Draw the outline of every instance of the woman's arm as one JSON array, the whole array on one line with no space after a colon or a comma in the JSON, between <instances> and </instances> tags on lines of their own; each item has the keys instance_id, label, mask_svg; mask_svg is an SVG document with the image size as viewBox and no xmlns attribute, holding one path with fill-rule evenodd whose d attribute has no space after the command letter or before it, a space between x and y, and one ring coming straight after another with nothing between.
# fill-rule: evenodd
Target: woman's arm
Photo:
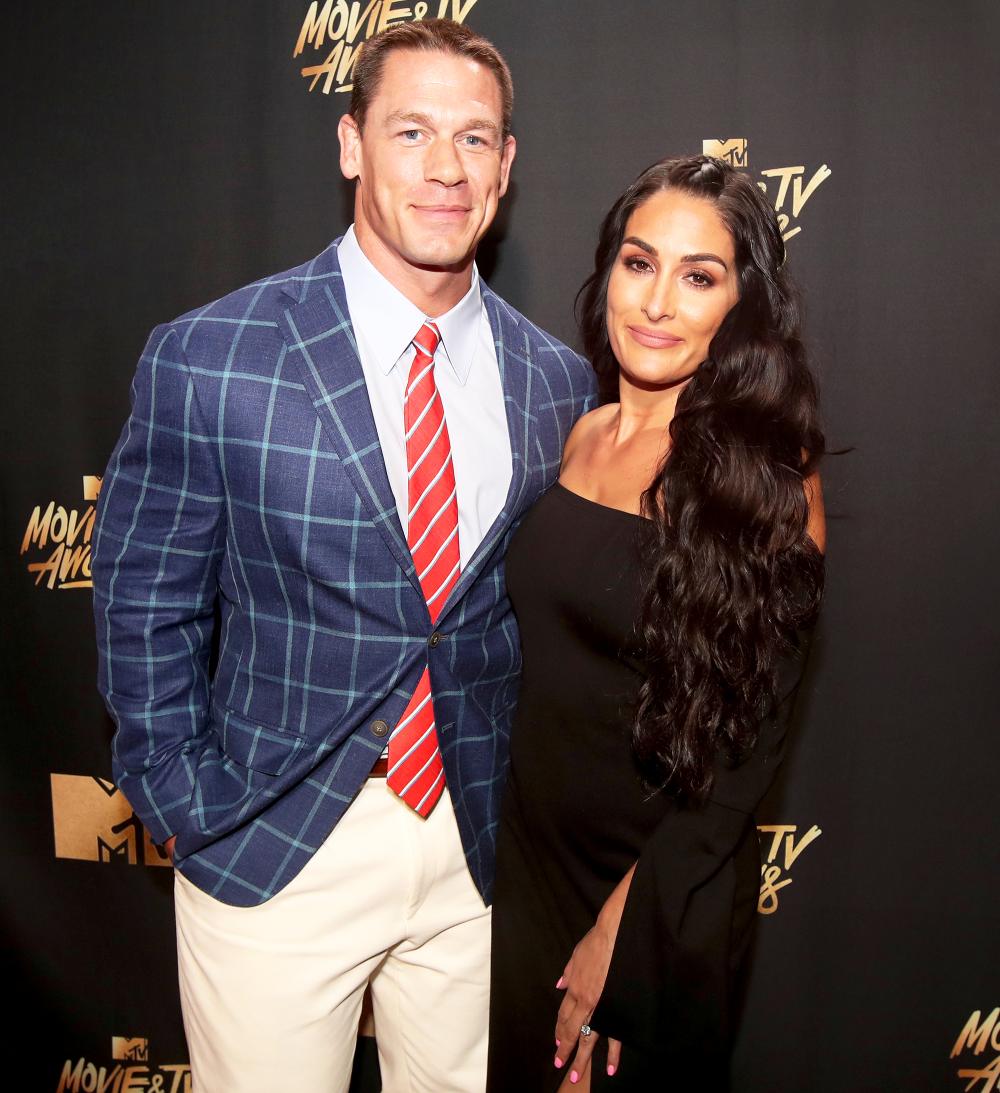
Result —
<instances>
[{"instance_id":1,"label":"woman's arm","mask_svg":"<svg viewBox=\"0 0 1000 1093\"><path fill-rule=\"evenodd\" d=\"M587 1037L580 1037L581 1027L589 1023L603 990L635 866L633 865L606 900L594 926L577 945L556 986L567 990L557 1016L555 1067L562 1067L576 1049L570 1080L573 1085L586 1073L597 1038L596 1032ZM613 1074L619 1063L621 1044L616 1040L610 1040L608 1056L608 1073Z\"/></svg>"}]
</instances>

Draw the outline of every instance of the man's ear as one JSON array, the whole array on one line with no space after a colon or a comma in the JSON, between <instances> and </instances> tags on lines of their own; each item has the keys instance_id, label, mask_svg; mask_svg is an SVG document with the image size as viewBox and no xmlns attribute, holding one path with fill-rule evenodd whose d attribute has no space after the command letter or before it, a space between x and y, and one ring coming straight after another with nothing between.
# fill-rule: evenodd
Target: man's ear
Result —
<instances>
[{"instance_id":1,"label":"man's ear","mask_svg":"<svg viewBox=\"0 0 1000 1093\"><path fill-rule=\"evenodd\" d=\"M501 197L505 194L508 187L510 171L516 152L516 142L513 135L508 135L504 142L501 155L501 166L500 175L499 196Z\"/></svg>"},{"instance_id":2,"label":"man's ear","mask_svg":"<svg viewBox=\"0 0 1000 1093\"><path fill-rule=\"evenodd\" d=\"M358 178L361 173L362 162L361 151L361 133L360 128L354 118L349 114L345 114L340 119L338 126L338 138L340 146L340 166L342 173L346 179L351 180Z\"/></svg>"}]
</instances>

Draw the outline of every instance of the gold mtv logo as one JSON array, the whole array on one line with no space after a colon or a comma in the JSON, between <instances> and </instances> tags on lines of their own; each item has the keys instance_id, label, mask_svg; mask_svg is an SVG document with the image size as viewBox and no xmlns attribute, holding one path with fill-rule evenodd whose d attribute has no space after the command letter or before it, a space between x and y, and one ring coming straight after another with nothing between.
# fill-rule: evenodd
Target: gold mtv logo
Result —
<instances>
[{"instance_id":1,"label":"gold mtv logo","mask_svg":"<svg viewBox=\"0 0 1000 1093\"><path fill-rule=\"evenodd\" d=\"M725 160L735 168L745 168L749 167L748 152L748 138L732 138L724 139L715 138L703 140L703 154Z\"/></svg>"},{"instance_id":2,"label":"gold mtv logo","mask_svg":"<svg viewBox=\"0 0 1000 1093\"><path fill-rule=\"evenodd\" d=\"M757 182L758 187L767 195L777 214L780 231L785 242L802 231L802 227L797 222L805 205L818 189L832 174L831 169L823 163L807 181L804 164L765 169L759 172L765 180ZM722 159L735 168L749 169L748 138L711 138L702 140L703 153ZM769 192L769 186L776 187L776 192ZM790 204L786 206L786 200L790 197Z\"/></svg>"},{"instance_id":3,"label":"gold mtv logo","mask_svg":"<svg viewBox=\"0 0 1000 1093\"><path fill-rule=\"evenodd\" d=\"M160 853L123 795L114 784L101 778L53 773L50 777L56 857L89 861L170 866L168 858Z\"/></svg>"},{"instance_id":4,"label":"gold mtv logo","mask_svg":"<svg viewBox=\"0 0 1000 1093\"><path fill-rule=\"evenodd\" d=\"M987 1093L998 1088L1000 1081L1000 1007L994 1007L991 1013L984 1016L982 1010L973 1011L959 1035L950 1053L952 1059L961 1054L970 1052L975 1058L964 1060L972 1066L967 1065L956 1071L957 1078L968 1080L963 1089L970 1092L981 1082L979 1093ZM981 1058L984 1052L989 1052L988 1058Z\"/></svg>"},{"instance_id":5,"label":"gold mtv logo","mask_svg":"<svg viewBox=\"0 0 1000 1093\"><path fill-rule=\"evenodd\" d=\"M39 551L52 547L48 557L37 558L27 564L28 573L34 573L36 586L44 584L47 588L72 589L92 587L91 557L91 542L96 516L96 504L102 484L101 476L83 475L82 480L83 500L88 503L83 511L57 504L53 499L45 507L41 504L35 506L29 518L20 549L22 556L31 549Z\"/></svg>"},{"instance_id":6,"label":"gold mtv logo","mask_svg":"<svg viewBox=\"0 0 1000 1093\"><path fill-rule=\"evenodd\" d=\"M437 0L436 11L431 0L417 0L412 7L403 5L397 0L312 0L305 15L293 53L293 58L300 56L309 45L315 51L331 47L324 61L300 69L302 77L311 77L310 92L323 80L322 93L351 91L354 70L360 50L368 39L392 26L408 21L418 21L430 16L449 19L462 24L478 0Z\"/></svg>"},{"instance_id":7,"label":"gold mtv logo","mask_svg":"<svg viewBox=\"0 0 1000 1093\"><path fill-rule=\"evenodd\" d=\"M116 1061L147 1062L149 1058L148 1047L148 1038L132 1038L112 1036L112 1059Z\"/></svg>"},{"instance_id":8,"label":"gold mtv logo","mask_svg":"<svg viewBox=\"0 0 1000 1093\"><path fill-rule=\"evenodd\" d=\"M779 903L778 891L792 884L793 878L788 874L796 860L809 845L822 834L822 830L814 824L808 830L797 837L798 825L775 824L771 825L758 825L759 836L770 835L770 840L765 849L762 845L764 859L761 868L761 881L758 900L758 912L765 915L772 914L777 911Z\"/></svg>"}]
</instances>

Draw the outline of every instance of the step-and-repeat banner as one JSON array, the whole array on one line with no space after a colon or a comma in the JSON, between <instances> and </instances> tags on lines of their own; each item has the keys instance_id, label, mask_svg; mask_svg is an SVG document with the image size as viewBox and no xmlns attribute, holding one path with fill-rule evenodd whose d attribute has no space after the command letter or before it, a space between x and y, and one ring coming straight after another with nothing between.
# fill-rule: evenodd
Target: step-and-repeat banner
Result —
<instances>
[{"instance_id":1,"label":"step-and-repeat banner","mask_svg":"<svg viewBox=\"0 0 1000 1093\"><path fill-rule=\"evenodd\" d=\"M1000 864L997 823L1000 519L995 501L1000 469L1000 242L995 57L1000 38L1000 7L984 2L932 3L542 0L296 0L16 5L5 37L4 280L3 643L4 695L3 924L12 970L1 1085L13 1090L183 1093L191 1088L175 979L170 869L110 780L110 723L96 694L89 551L102 472L126 414L128 385L147 333L157 323L317 253L350 223L351 192L339 176L335 132L359 47L377 29L413 18L450 15L492 38L509 59L516 83L514 184L479 262L485 276L513 304L565 340L576 341L571 302L589 267L601 215L639 169L666 154L712 151L747 172L774 203L807 305L807 328L832 448L851 449L824 465L829 524L828 593L790 759L760 818L762 869L758 927L735 1062L736 1091L1000 1090ZM378 1087L364 1067L355 1086Z\"/></svg>"}]
</instances>

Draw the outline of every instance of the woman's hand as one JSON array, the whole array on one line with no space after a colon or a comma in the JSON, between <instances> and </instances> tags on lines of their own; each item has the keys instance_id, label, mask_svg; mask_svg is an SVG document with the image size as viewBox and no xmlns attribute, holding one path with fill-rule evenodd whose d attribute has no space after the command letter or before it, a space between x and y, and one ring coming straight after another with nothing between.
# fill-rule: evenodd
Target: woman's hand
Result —
<instances>
[{"instance_id":1,"label":"woman's hand","mask_svg":"<svg viewBox=\"0 0 1000 1093\"><path fill-rule=\"evenodd\" d=\"M575 1049L576 1053L569 1081L574 1084L585 1074L589 1077L590 1059L599 1034L595 1031L586 1036L581 1036L581 1028L588 1025L603 991L629 886L634 870L634 865L606 901L593 928L578 943L556 986L566 991L558 1013L555 1036L557 1048L554 1063L557 1068L564 1066ZM621 1047L620 1041L609 1039L608 1073L613 1074L619 1066Z\"/></svg>"},{"instance_id":2,"label":"woman's hand","mask_svg":"<svg viewBox=\"0 0 1000 1093\"><path fill-rule=\"evenodd\" d=\"M595 1030L586 1036L581 1036L581 1027L587 1025L601 995L609 968L615 937L599 921L577 945L556 987L567 990L557 1016L555 1066L562 1067L577 1048L569 1081L574 1084L589 1071L590 1060L599 1035ZM608 1069L611 1074L618 1068L621 1046L619 1041L609 1040Z\"/></svg>"}]
</instances>

